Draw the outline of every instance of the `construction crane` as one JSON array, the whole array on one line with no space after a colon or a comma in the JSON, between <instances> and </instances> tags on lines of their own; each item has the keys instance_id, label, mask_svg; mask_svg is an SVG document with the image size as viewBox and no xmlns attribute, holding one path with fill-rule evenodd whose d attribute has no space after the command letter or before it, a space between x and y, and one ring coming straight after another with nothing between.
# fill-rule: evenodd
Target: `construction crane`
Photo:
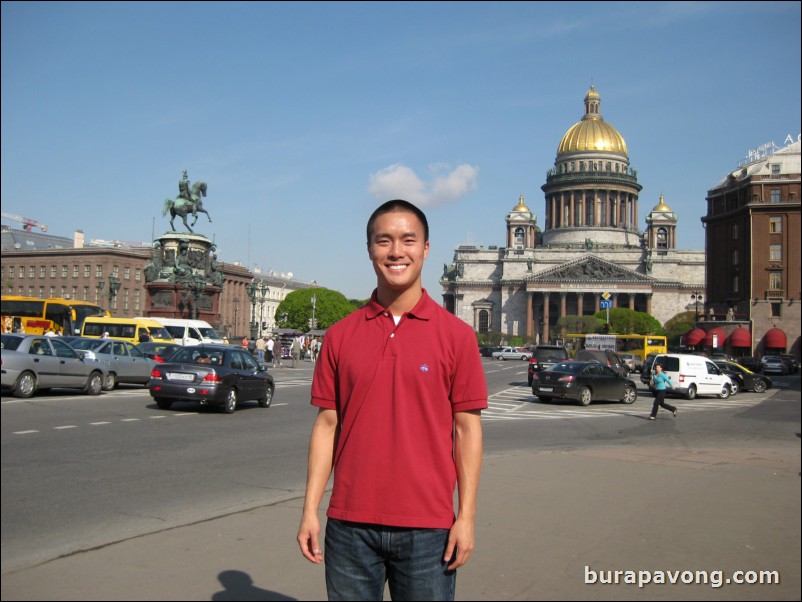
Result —
<instances>
[{"instance_id":1,"label":"construction crane","mask_svg":"<svg viewBox=\"0 0 802 602\"><path fill-rule=\"evenodd\" d=\"M18 222L23 224L23 229L29 233L35 227L39 228L43 232L47 232L47 226L36 221L32 219L22 216L5 212L5 211L2 212L2 217L10 220Z\"/></svg>"}]
</instances>

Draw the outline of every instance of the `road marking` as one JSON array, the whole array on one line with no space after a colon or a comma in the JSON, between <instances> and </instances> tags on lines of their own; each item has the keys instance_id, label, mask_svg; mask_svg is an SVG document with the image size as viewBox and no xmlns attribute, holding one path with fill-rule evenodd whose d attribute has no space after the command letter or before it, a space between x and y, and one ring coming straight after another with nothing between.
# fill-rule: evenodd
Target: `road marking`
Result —
<instances>
[{"instance_id":1,"label":"road marking","mask_svg":"<svg viewBox=\"0 0 802 602\"><path fill-rule=\"evenodd\" d=\"M31 434L41 432L38 430L28 430L24 431L20 431L14 432L11 434L20 435Z\"/></svg>"},{"instance_id":2,"label":"road marking","mask_svg":"<svg viewBox=\"0 0 802 602\"><path fill-rule=\"evenodd\" d=\"M58 430L71 429L78 428L77 425L62 425L64 426L59 426L53 427L54 430Z\"/></svg>"},{"instance_id":3,"label":"road marking","mask_svg":"<svg viewBox=\"0 0 802 602\"><path fill-rule=\"evenodd\" d=\"M111 422L107 421L104 421L100 422L96 422L90 423L90 425L95 426L100 425L104 425L111 424Z\"/></svg>"}]
</instances>

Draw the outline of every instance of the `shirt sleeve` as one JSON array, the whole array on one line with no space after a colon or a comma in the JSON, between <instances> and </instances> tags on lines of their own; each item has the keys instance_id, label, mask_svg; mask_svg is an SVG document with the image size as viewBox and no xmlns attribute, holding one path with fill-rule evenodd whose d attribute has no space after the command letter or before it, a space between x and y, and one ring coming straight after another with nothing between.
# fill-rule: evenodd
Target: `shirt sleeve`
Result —
<instances>
[{"instance_id":1,"label":"shirt sleeve","mask_svg":"<svg viewBox=\"0 0 802 602\"><path fill-rule=\"evenodd\" d=\"M473 331L468 328L464 328L457 339L454 370L452 381L451 396L452 412L468 411L487 408L487 385L479 351Z\"/></svg>"}]
</instances>

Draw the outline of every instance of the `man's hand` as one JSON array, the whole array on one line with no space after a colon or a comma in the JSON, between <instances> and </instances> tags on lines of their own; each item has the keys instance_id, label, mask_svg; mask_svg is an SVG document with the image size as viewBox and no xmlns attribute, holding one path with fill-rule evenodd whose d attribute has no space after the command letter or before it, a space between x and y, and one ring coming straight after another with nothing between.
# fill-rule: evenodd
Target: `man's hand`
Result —
<instances>
[{"instance_id":1,"label":"man's hand","mask_svg":"<svg viewBox=\"0 0 802 602\"><path fill-rule=\"evenodd\" d=\"M449 562L448 569L453 570L466 564L468 561L473 551L475 543L474 536L474 526L472 521L458 518L452 526L450 532L446 550L444 556L444 561Z\"/></svg>"}]
</instances>

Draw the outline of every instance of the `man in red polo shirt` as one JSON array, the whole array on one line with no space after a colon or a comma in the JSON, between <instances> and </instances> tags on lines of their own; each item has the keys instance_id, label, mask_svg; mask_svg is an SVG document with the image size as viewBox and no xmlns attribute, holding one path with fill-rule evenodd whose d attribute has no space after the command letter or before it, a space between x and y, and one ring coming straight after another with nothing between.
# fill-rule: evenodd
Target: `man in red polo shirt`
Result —
<instances>
[{"instance_id":1,"label":"man in red polo shirt","mask_svg":"<svg viewBox=\"0 0 802 602\"><path fill-rule=\"evenodd\" d=\"M325 562L329 600L381 600L386 581L393 600L454 600L456 569L467 562L474 547L474 525L482 452L481 408L487 408L487 390L474 330L434 302L422 287L421 271L429 250L427 218L417 207L399 199L381 205L370 217L367 227L367 248L378 280L369 303L328 329L315 370L311 403L319 408L310 439L306 497L297 540L305 557L318 565L323 561L318 511L330 474L334 472L333 489L327 514ZM455 517L453 502L455 486L458 493L458 509Z\"/></svg>"}]
</instances>

